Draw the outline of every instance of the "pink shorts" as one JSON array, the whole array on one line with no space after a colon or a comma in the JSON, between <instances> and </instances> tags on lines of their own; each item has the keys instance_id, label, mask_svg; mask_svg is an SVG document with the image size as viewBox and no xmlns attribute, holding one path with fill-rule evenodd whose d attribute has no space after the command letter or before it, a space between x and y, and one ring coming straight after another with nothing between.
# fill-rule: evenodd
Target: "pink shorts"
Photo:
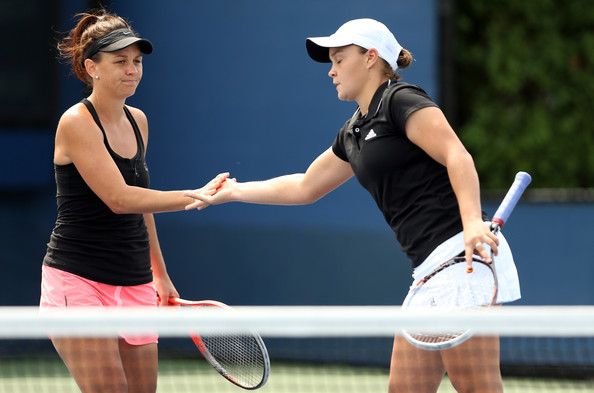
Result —
<instances>
[{"instance_id":1,"label":"pink shorts","mask_svg":"<svg viewBox=\"0 0 594 393\"><path fill-rule=\"evenodd\" d=\"M148 307L153 308L157 307L157 295L152 283L133 286L117 286L105 284L86 279L74 274L58 269L43 265L42 272L40 309L47 310L52 308L75 307ZM141 345L158 342L158 334L152 334L141 337L119 334L130 345Z\"/></svg>"}]
</instances>

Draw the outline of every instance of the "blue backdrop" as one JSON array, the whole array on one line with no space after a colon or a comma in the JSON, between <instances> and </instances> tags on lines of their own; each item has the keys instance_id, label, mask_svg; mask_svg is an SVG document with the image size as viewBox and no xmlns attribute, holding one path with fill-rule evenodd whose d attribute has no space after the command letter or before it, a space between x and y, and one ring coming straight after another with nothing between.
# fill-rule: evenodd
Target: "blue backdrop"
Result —
<instances>
[{"instance_id":1,"label":"blue backdrop","mask_svg":"<svg viewBox=\"0 0 594 393\"><path fill-rule=\"evenodd\" d=\"M305 50L305 37L332 34L344 21L367 16L384 22L417 60L403 75L405 81L420 85L438 99L437 1L316 1L284 2L272 1L177 1L113 1L112 10L129 19L136 31L153 42L156 51L144 60L144 80L129 104L143 109L149 118L150 134L148 158L153 188L166 190L199 187L219 172L228 171L240 181L261 179L305 170L310 162L331 144L339 128L355 109L355 103L338 101L326 65L311 61ZM399 304L409 286L411 268L370 196L353 180L312 206L283 207L230 204L200 211L156 214L160 240L172 279L183 296L189 298L213 298L233 304ZM0 127L0 218L0 256L4 272L0 279L4 293L0 304L36 304L39 296L40 265L56 214L51 163L53 129L15 130ZM518 304L594 304L592 258L585 247L593 236L594 205L590 204L521 204L505 229L517 259L524 296ZM63 111L84 96L83 85L63 66L60 70L59 110ZM61 1L61 25L56 30L65 31L72 27L72 15L85 9L85 1ZM485 209L492 215L495 201L485 201Z\"/></svg>"}]
</instances>

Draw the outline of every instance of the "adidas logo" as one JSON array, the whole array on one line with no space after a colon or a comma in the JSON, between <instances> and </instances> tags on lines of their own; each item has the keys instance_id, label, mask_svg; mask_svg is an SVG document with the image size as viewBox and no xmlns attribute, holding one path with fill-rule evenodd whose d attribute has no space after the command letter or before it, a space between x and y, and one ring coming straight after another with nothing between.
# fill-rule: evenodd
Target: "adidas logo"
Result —
<instances>
[{"instance_id":1,"label":"adidas logo","mask_svg":"<svg viewBox=\"0 0 594 393\"><path fill-rule=\"evenodd\" d=\"M365 138L365 140L368 140L372 138L377 136L373 129L371 130L370 131Z\"/></svg>"}]
</instances>

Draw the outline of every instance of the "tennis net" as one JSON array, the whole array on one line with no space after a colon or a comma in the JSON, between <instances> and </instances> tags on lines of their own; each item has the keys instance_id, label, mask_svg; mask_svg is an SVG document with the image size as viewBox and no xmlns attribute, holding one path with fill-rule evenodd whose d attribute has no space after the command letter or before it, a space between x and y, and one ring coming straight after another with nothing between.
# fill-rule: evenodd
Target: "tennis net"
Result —
<instances>
[{"instance_id":1,"label":"tennis net","mask_svg":"<svg viewBox=\"0 0 594 393\"><path fill-rule=\"evenodd\" d=\"M437 330L472 329L476 335L499 335L501 344L501 368L505 392L594 392L594 306L548 307L507 306L480 313L434 314L400 313L400 307L384 306L303 306L270 307L258 306L238 306L231 312L195 312L192 308L168 307L157 310L69 309L41 314L36 307L0 307L0 392L75 392L80 391L47 337L109 337L119 334L139 335L159 332L159 361L158 392L237 392L242 390L224 379L206 362L189 337L189 332L204 334L242 333L256 331L261 335L269 352L271 368L269 379L260 392L387 392L389 368L394 335L404 330L427 329L428 325ZM438 392L455 392L446 374ZM103 373L97 362L89 365L89 373ZM411 362L411 373L423 373L414 369ZM465 356L478 356L475 352Z\"/></svg>"}]
</instances>

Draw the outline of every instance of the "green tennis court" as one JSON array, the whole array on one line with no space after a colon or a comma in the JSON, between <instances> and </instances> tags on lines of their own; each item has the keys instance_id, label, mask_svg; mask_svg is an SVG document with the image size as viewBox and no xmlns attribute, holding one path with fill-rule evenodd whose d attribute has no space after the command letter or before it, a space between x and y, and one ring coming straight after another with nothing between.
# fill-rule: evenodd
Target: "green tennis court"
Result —
<instances>
[{"instance_id":1,"label":"green tennis court","mask_svg":"<svg viewBox=\"0 0 594 393\"><path fill-rule=\"evenodd\" d=\"M327 392L387 392L388 370L383 368L313 364L279 363L273 361L271 374L267 384L260 391L267 392L306 393ZM0 360L0 393L80 392L62 362L56 357L38 359ZM204 361L193 359L161 359L160 365L158 393L176 392L238 392L243 391L224 379ZM594 380L576 380L504 378L504 385L506 393L555 392L571 393L576 392L594 392ZM456 392L445 378L438 392L442 393Z\"/></svg>"}]
</instances>

